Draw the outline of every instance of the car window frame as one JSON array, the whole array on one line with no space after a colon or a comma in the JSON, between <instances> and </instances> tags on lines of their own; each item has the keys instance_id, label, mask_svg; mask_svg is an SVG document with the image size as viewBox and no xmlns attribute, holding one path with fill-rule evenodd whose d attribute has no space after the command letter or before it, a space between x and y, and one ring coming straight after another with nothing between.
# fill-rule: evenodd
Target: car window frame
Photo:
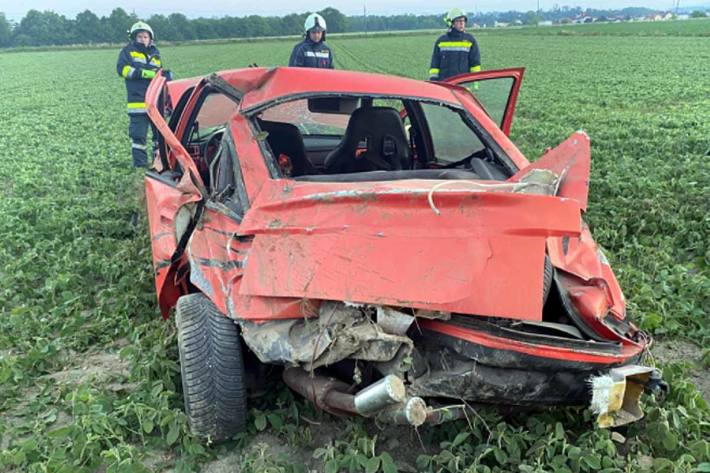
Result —
<instances>
[{"instance_id":1,"label":"car window frame","mask_svg":"<svg viewBox=\"0 0 710 473\"><path fill-rule=\"evenodd\" d=\"M234 114L239 113L239 102L228 94L213 85L205 84L206 85L199 90L196 100L190 111L184 124L177 125L182 131L180 138L181 144L187 148L193 131L193 127L197 117L202 109L205 102L210 95L219 94L232 100L237 105L234 112L230 116L224 124L225 128L228 124L230 119Z\"/></svg>"},{"instance_id":2,"label":"car window frame","mask_svg":"<svg viewBox=\"0 0 710 473\"><path fill-rule=\"evenodd\" d=\"M282 100L271 102L269 106L254 108L245 115L250 124L254 138L258 141L262 156L272 179L281 179L285 178L275 162L275 158L268 148L264 141L259 139L261 129L258 124L258 116L264 111L290 101L301 100L305 98L338 97L366 99L382 99L399 100L403 103L409 103L414 109L419 108L417 121L423 134L422 138L426 146L427 157L432 157L434 149L430 130L424 113L418 105L424 103L445 107L464 117L466 123L472 131L484 145L488 146L512 176L518 169L514 162L504 149L462 103L451 103L437 101L426 97L414 96L395 96L384 94L369 94L355 93L351 94L339 92L335 93L324 93L312 94L305 96L301 94L286 97Z\"/></svg>"}]
</instances>

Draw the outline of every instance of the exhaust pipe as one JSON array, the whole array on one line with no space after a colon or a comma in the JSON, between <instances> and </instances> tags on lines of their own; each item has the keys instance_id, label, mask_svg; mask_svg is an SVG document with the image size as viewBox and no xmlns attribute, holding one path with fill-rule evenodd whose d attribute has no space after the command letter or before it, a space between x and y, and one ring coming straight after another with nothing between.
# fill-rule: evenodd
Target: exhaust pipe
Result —
<instances>
[{"instance_id":1,"label":"exhaust pipe","mask_svg":"<svg viewBox=\"0 0 710 473\"><path fill-rule=\"evenodd\" d=\"M397 425L409 425L417 427L425 423L427 419L427 407L425 401L419 397L410 397L407 401L398 404L392 405L380 411L376 416L379 421L386 423L391 423Z\"/></svg>"},{"instance_id":2,"label":"exhaust pipe","mask_svg":"<svg viewBox=\"0 0 710 473\"><path fill-rule=\"evenodd\" d=\"M427 407L424 401L418 397L407 398L404 383L398 376L389 375L363 389L354 395L347 392L351 387L347 384L334 378L317 375L312 375L308 372L300 368L287 368L283 373L284 382L292 389L315 404L319 408L336 415L351 415L355 414L367 417L377 416L378 419L400 425L409 425L418 426L425 422L427 414Z\"/></svg>"},{"instance_id":3,"label":"exhaust pipe","mask_svg":"<svg viewBox=\"0 0 710 473\"><path fill-rule=\"evenodd\" d=\"M358 392L355 396L354 403L358 414L368 417L377 413L389 405L401 403L406 399L406 390L403 382L399 377L392 375L388 375Z\"/></svg>"},{"instance_id":4,"label":"exhaust pipe","mask_svg":"<svg viewBox=\"0 0 710 473\"><path fill-rule=\"evenodd\" d=\"M333 378L316 375L311 376L308 372L300 368L287 368L283 373L283 380L289 387L304 397L312 402L319 408L336 415L353 414L357 414L354 401L354 395L347 393L350 386L343 382Z\"/></svg>"}]
</instances>

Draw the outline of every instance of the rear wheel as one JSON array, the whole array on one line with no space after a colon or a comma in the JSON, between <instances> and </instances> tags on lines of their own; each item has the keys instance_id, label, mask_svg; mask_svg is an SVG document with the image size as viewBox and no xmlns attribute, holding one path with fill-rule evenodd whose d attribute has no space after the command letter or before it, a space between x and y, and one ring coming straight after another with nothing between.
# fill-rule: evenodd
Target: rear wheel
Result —
<instances>
[{"instance_id":1,"label":"rear wheel","mask_svg":"<svg viewBox=\"0 0 710 473\"><path fill-rule=\"evenodd\" d=\"M233 320L223 315L209 299L202 294L191 294L180 297L176 309L176 320L185 410L192 433L216 443L227 440L245 429L247 413L244 365L242 355L240 337L237 327Z\"/></svg>"}]
</instances>

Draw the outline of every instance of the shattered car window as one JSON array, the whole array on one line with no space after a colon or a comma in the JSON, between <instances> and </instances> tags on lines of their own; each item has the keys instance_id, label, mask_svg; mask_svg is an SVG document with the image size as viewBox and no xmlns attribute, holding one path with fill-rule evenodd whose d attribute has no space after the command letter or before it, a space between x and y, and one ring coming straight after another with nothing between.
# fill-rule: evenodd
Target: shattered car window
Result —
<instances>
[{"instance_id":1,"label":"shattered car window","mask_svg":"<svg viewBox=\"0 0 710 473\"><path fill-rule=\"evenodd\" d=\"M210 131L212 131L216 128L223 127L229 119L238 110L238 103L223 94L214 93L207 96L199 111L195 121L195 132L201 136L203 136Z\"/></svg>"},{"instance_id":2,"label":"shattered car window","mask_svg":"<svg viewBox=\"0 0 710 473\"><path fill-rule=\"evenodd\" d=\"M334 114L313 112L309 110L308 101L305 99L280 104L266 110L259 116L260 119L268 121L287 123L297 126L303 135L329 135L342 136L345 132L349 119L349 115L345 114Z\"/></svg>"}]
</instances>

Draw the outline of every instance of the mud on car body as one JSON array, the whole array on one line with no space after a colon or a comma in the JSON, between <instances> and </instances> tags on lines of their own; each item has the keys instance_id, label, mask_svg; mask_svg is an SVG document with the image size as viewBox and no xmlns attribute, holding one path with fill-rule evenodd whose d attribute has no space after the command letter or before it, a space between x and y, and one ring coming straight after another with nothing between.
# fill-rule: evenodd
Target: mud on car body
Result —
<instances>
[{"instance_id":1,"label":"mud on car body","mask_svg":"<svg viewBox=\"0 0 710 473\"><path fill-rule=\"evenodd\" d=\"M522 68L466 74L440 84L358 72L286 68L249 68L167 83L159 76L148 92L149 116L161 134L161 146L145 179L158 301L165 318L175 309L186 410L194 433L219 441L245 428L247 394L260 379L251 366L280 365L284 382L320 407L338 415L362 415L405 424L438 423L464 414L461 401L519 405L590 404L602 426L622 425L642 417L637 403L642 390L661 387L657 371L640 364L651 341L627 319L624 297L607 260L581 217L587 206L590 153L589 136L579 131L531 164L508 138L523 72Z\"/></svg>"}]
</instances>

